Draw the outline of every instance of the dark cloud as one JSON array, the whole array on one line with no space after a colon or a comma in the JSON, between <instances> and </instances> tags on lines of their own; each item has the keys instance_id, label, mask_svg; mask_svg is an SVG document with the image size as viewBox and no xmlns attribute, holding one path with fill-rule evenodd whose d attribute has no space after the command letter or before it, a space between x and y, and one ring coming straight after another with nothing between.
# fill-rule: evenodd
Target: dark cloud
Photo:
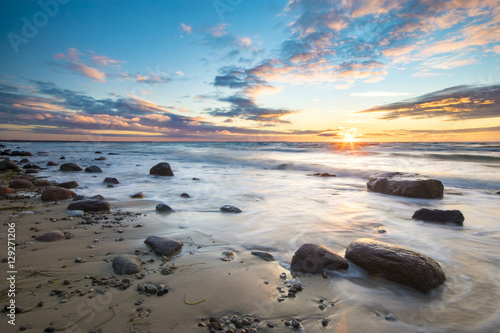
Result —
<instances>
[{"instance_id":1,"label":"dark cloud","mask_svg":"<svg viewBox=\"0 0 500 333\"><path fill-rule=\"evenodd\" d=\"M500 117L500 84L492 85L463 85L448 88L403 101L375 107L357 113L371 113L376 112L383 113L380 119L395 119L405 117L417 119L441 117L447 120L461 120Z\"/></svg>"}]
</instances>

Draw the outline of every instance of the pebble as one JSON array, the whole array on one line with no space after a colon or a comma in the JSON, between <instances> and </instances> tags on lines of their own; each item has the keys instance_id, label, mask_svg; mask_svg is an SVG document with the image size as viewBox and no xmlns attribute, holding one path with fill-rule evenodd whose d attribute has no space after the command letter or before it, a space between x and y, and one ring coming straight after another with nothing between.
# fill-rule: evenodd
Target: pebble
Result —
<instances>
[{"instance_id":1,"label":"pebble","mask_svg":"<svg viewBox=\"0 0 500 333\"><path fill-rule=\"evenodd\" d=\"M80 258L76 258L75 261L75 263L83 263L86 261Z\"/></svg>"},{"instance_id":2,"label":"pebble","mask_svg":"<svg viewBox=\"0 0 500 333\"><path fill-rule=\"evenodd\" d=\"M55 328L51 326L50 326L46 328L45 328L44 332L55 332Z\"/></svg>"},{"instance_id":3,"label":"pebble","mask_svg":"<svg viewBox=\"0 0 500 333\"><path fill-rule=\"evenodd\" d=\"M236 255L233 251L225 251L223 252L222 253L223 257L220 258L221 260L226 261L233 261L231 260L235 259Z\"/></svg>"},{"instance_id":4,"label":"pebble","mask_svg":"<svg viewBox=\"0 0 500 333\"><path fill-rule=\"evenodd\" d=\"M285 274L284 272L280 274L280 278L284 280L287 278L286 272Z\"/></svg>"}]
</instances>

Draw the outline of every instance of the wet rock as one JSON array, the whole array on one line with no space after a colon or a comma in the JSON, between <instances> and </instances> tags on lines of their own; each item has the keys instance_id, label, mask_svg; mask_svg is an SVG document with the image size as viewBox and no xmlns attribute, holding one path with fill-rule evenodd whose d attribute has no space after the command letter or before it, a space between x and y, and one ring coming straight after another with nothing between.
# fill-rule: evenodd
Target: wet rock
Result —
<instances>
[{"instance_id":1,"label":"wet rock","mask_svg":"<svg viewBox=\"0 0 500 333\"><path fill-rule=\"evenodd\" d=\"M30 152L24 151L12 151L11 156L33 156Z\"/></svg>"},{"instance_id":2,"label":"wet rock","mask_svg":"<svg viewBox=\"0 0 500 333\"><path fill-rule=\"evenodd\" d=\"M91 166L90 166L86 168L85 167L85 172L92 173L102 173L101 167L100 169L98 166L93 165Z\"/></svg>"},{"instance_id":3,"label":"wet rock","mask_svg":"<svg viewBox=\"0 0 500 333\"><path fill-rule=\"evenodd\" d=\"M410 287L426 293L439 286L446 280L445 274L438 263L433 259L421 253L393 244L377 241L372 239L362 238L351 243L346 250L345 257L360 267L378 276Z\"/></svg>"},{"instance_id":4,"label":"wet rock","mask_svg":"<svg viewBox=\"0 0 500 333\"><path fill-rule=\"evenodd\" d=\"M25 158L21 160L20 163L31 163L31 161L29 159Z\"/></svg>"},{"instance_id":5,"label":"wet rock","mask_svg":"<svg viewBox=\"0 0 500 333\"><path fill-rule=\"evenodd\" d=\"M449 223L458 225L462 226L465 219L462 213L458 210L442 210L422 208L419 209L413 214L412 219L421 220L427 222L433 222L446 224Z\"/></svg>"},{"instance_id":6,"label":"wet rock","mask_svg":"<svg viewBox=\"0 0 500 333\"><path fill-rule=\"evenodd\" d=\"M277 169L280 170L293 170L293 164L282 164L278 165Z\"/></svg>"},{"instance_id":7,"label":"wet rock","mask_svg":"<svg viewBox=\"0 0 500 333\"><path fill-rule=\"evenodd\" d=\"M131 198L140 199L147 197L141 192L138 192L136 193L132 195L131 194Z\"/></svg>"},{"instance_id":8,"label":"wet rock","mask_svg":"<svg viewBox=\"0 0 500 333\"><path fill-rule=\"evenodd\" d=\"M108 202L101 200L80 200L82 201L77 201L70 204L68 207L69 210L81 210L85 212L92 211L96 212L97 211L108 211L110 210L110 206Z\"/></svg>"},{"instance_id":9,"label":"wet rock","mask_svg":"<svg viewBox=\"0 0 500 333\"><path fill-rule=\"evenodd\" d=\"M110 177L106 177L103 182L103 184L119 184L119 181L115 178Z\"/></svg>"},{"instance_id":10,"label":"wet rock","mask_svg":"<svg viewBox=\"0 0 500 333\"><path fill-rule=\"evenodd\" d=\"M173 172L169 164L170 163L163 162L156 165L150 169L150 175L167 176L174 176Z\"/></svg>"},{"instance_id":11,"label":"wet rock","mask_svg":"<svg viewBox=\"0 0 500 333\"><path fill-rule=\"evenodd\" d=\"M391 195L396 195L414 198L425 198L430 199L441 198L443 197L444 187L441 181L417 174L394 172L389 173L379 173L371 176L367 184L368 190Z\"/></svg>"},{"instance_id":12,"label":"wet rock","mask_svg":"<svg viewBox=\"0 0 500 333\"><path fill-rule=\"evenodd\" d=\"M76 196L76 193L68 189L62 187L54 186L49 186L42 192L41 199L43 201L54 201L65 200L70 199Z\"/></svg>"},{"instance_id":13,"label":"wet rock","mask_svg":"<svg viewBox=\"0 0 500 333\"><path fill-rule=\"evenodd\" d=\"M186 193L182 193L181 195L180 193L180 197L187 198L191 198L191 196L190 195Z\"/></svg>"},{"instance_id":14,"label":"wet rock","mask_svg":"<svg viewBox=\"0 0 500 333\"><path fill-rule=\"evenodd\" d=\"M9 188L10 187L0 186L0 195L2 196L6 194L15 192L15 189Z\"/></svg>"},{"instance_id":15,"label":"wet rock","mask_svg":"<svg viewBox=\"0 0 500 333\"><path fill-rule=\"evenodd\" d=\"M241 209L235 206L227 205L223 205L225 206L220 207L220 211L224 212L233 213L241 213L242 211Z\"/></svg>"},{"instance_id":16,"label":"wet rock","mask_svg":"<svg viewBox=\"0 0 500 333\"><path fill-rule=\"evenodd\" d=\"M500 190L499 190L495 192L492 193L495 195L500 195Z\"/></svg>"},{"instance_id":17,"label":"wet rock","mask_svg":"<svg viewBox=\"0 0 500 333\"><path fill-rule=\"evenodd\" d=\"M83 167L82 169L78 164L74 163L65 163L60 166L60 171L66 172L79 171L83 171Z\"/></svg>"},{"instance_id":18,"label":"wet rock","mask_svg":"<svg viewBox=\"0 0 500 333\"><path fill-rule=\"evenodd\" d=\"M171 256L179 252L183 248L183 243L174 239L166 237L153 236L149 236L144 242L146 244L151 247L155 254L162 256Z\"/></svg>"},{"instance_id":19,"label":"wet rock","mask_svg":"<svg viewBox=\"0 0 500 333\"><path fill-rule=\"evenodd\" d=\"M347 269L349 266L345 259L329 249L323 246L315 244L308 243L302 245L295 253L291 262L291 269L296 272L316 274L320 274L327 270L332 270Z\"/></svg>"},{"instance_id":20,"label":"wet rock","mask_svg":"<svg viewBox=\"0 0 500 333\"><path fill-rule=\"evenodd\" d=\"M158 292L158 288L154 285L150 284L146 284L144 287L144 291L147 293L152 294L156 294Z\"/></svg>"},{"instance_id":21,"label":"wet rock","mask_svg":"<svg viewBox=\"0 0 500 333\"><path fill-rule=\"evenodd\" d=\"M136 256L130 255L121 255L114 258L112 266L115 273L121 275L128 275L135 274L141 272L142 268L142 264L140 258Z\"/></svg>"},{"instance_id":22,"label":"wet rock","mask_svg":"<svg viewBox=\"0 0 500 333\"><path fill-rule=\"evenodd\" d=\"M21 170L19 166L13 161L6 159L8 160L1 160L0 163L0 170L17 170L17 171Z\"/></svg>"},{"instance_id":23,"label":"wet rock","mask_svg":"<svg viewBox=\"0 0 500 333\"><path fill-rule=\"evenodd\" d=\"M67 181L69 182L65 182L58 184L56 184L56 186L68 189L73 189L78 187L79 186L78 182L74 181Z\"/></svg>"},{"instance_id":24,"label":"wet rock","mask_svg":"<svg viewBox=\"0 0 500 333\"><path fill-rule=\"evenodd\" d=\"M63 239L66 237L64 233L58 230L54 231L47 232L35 238L35 240L39 241L48 242L52 242L58 240Z\"/></svg>"},{"instance_id":25,"label":"wet rock","mask_svg":"<svg viewBox=\"0 0 500 333\"><path fill-rule=\"evenodd\" d=\"M106 160L106 157L102 156L95 159L97 161L101 161Z\"/></svg>"},{"instance_id":26,"label":"wet rock","mask_svg":"<svg viewBox=\"0 0 500 333\"><path fill-rule=\"evenodd\" d=\"M336 175L335 174L325 173L315 173L312 175L319 177L336 177Z\"/></svg>"},{"instance_id":27,"label":"wet rock","mask_svg":"<svg viewBox=\"0 0 500 333\"><path fill-rule=\"evenodd\" d=\"M45 179L37 179L32 182L35 186L39 187L43 187L52 186L53 184L49 181Z\"/></svg>"},{"instance_id":28,"label":"wet rock","mask_svg":"<svg viewBox=\"0 0 500 333\"><path fill-rule=\"evenodd\" d=\"M170 206L166 204L161 203L157 205L156 204L155 210L156 208L156 211L164 213L169 212L174 212L174 211Z\"/></svg>"},{"instance_id":29,"label":"wet rock","mask_svg":"<svg viewBox=\"0 0 500 333\"><path fill-rule=\"evenodd\" d=\"M17 189L28 189L33 188L35 187L32 182L22 179L16 179L12 181L11 181L9 185L10 188Z\"/></svg>"},{"instance_id":30,"label":"wet rock","mask_svg":"<svg viewBox=\"0 0 500 333\"><path fill-rule=\"evenodd\" d=\"M234 251L231 251L230 250L222 252L222 256L223 255L220 259L223 261L231 261L235 259L236 257L236 255Z\"/></svg>"},{"instance_id":31,"label":"wet rock","mask_svg":"<svg viewBox=\"0 0 500 333\"><path fill-rule=\"evenodd\" d=\"M59 166L59 163L58 162L50 161L47 163L47 166Z\"/></svg>"},{"instance_id":32,"label":"wet rock","mask_svg":"<svg viewBox=\"0 0 500 333\"><path fill-rule=\"evenodd\" d=\"M271 253L262 251L252 251L251 254L260 258L263 260L268 261L274 261L275 259L273 255Z\"/></svg>"},{"instance_id":33,"label":"wet rock","mask_svg":"<svg viewBox=\"0 0 500 333\"><path fill-rule=\"evenodd\" d=\"M39 169L26 169L24 172L27 174L32 174L41 172L39 170Z\"/></svg>"},{"instance_id":34,"label":"wet rock","mask_svg":"<svg viewBox=\"0 0 500 333\"><path fill-rule=\"evenodd\" d=\"M41 169L41 167L33 163L26 163L23 167L23 169Z\"/></svg>"}]
</instances>

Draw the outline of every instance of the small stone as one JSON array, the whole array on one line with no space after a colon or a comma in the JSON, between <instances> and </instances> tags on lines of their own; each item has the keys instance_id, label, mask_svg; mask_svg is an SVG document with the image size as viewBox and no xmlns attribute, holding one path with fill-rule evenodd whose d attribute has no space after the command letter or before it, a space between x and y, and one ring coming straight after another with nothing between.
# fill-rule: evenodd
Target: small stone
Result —
<instances>
[{"instance_id":1,"label":"small stone","mask_svg":"<svg viewBox=\"0 0 500 333\"><path fill-rule=\"evenodd\" d=\"M46 328L45 328L44 332L55 332L55 328L51 326L50 326Z\"/></svg>"},{"instance_id":2,"label":"small stone","mask_svg":"<svg viewBox=\"0 0 500 333\"><path fill-rule=\"evenodd\" d=\"M75 263L82 263L86 261L80 258L76 258L75 261Z\"/></svg>"},{"instance_id":3,"label":"small stone","mask_svg":"<svg viewBox=\"0 0 500 333\"><path fill-rule=\"evenodd\" d=\"M225 206L220 207L220 211L230 213L241 213L242 211L241 209L235 206L227 205L223 205Z\"/></svg>"},{"instance_id":4,"label":"small stone","mask_svg":"<svg viewBox=\"0 0 500 333\"><path fill-rule=\"evenodd\" d=\"M324 327L328 326L330 320L328 319L323 319L322 322L322 326Z\"/></svg>"},{"instance_id":5,"label":"small stone","mask_svg":"<svg viewBox=\"0 0 500 333\"><path fill-rule=\"evenodd\" d=\"M131 198L138 199L144 198L146 197L143 192L138 192L136 193L132 195L131 194Z\"/></svg>"},{"instance_id":6,"label":"small stone","mask_svg":"<svg viewBox=\"0 0 500 333\"><path fill-rule=\"evenodd\" d=\"M156 209L156 211L164 213L167 212L174 212L174 211L171 207L166 204L161 203L157 205L155 209Z\"/></svg>"},{"instance_id":7,"label":"small stone","mask_svg":"<svg viewBox=\"0 0 500 333\"><path fill-rule=\"evenodd\" d=\"M186 193L182 193L181 195L180 193L180 197L186 198L190 198L191 196L190 195Z\"/></svg>"},{"instance_id":8,"label":"small stone","mask_svg":"<svg viewBox=\"0 0 500 333\"><path fill-rule=\"evenodd\" d=\"M285 274L284 272L280 274L280 278L284 280L287 278L286 272Z\"/></svg>"},{"instance_id":9,"label":"small stone","mask_svg":"<svg viewBox=\"0 0 500 333\"><path fill-rule=\"evenodd\" d=\"M231 251L230 250L222 252L223 257L219 258L223 261L231 261L235 259L236 255L234 251Z\"/></svg>"}]
</instances>

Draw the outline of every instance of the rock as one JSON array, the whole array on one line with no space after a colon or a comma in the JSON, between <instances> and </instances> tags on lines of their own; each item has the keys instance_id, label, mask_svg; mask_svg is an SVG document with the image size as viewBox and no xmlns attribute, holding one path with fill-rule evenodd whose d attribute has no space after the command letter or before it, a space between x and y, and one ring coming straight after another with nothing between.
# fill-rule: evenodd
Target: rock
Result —
<instances>
[{"instance_id":1,"label":"rock","mask_svg":"<svg viewBox=\"0 0 500 333\"><path fill-rule=\"evenodd\" d=\"M96 151L95 154L102 154L102 152L100 151Z\"/></svg>"},{"instance_id":2,"label":"rock","mask_svg":"<svg viewBox=\"0 0 500 333\"><path fill-rule=\"evenodd\" d=\"M347 269L349 266L345 259L329 249L321 245L306 243L301 246L295 253L291 262L291 269L296 272L316 274L320 274L327 270L332 270Z\"/></svg>"},{"instance_id":3,"label":"rock","mask_svg":"<svg viewBox=\"0 0 500 333\"><path fill-rule=\"evenodd\" d=\"M60 166L60 171L66 172L77 171L83 171L83 170L80 166L75 163L65 163Z\"/></svg>"},{"instance_id":4,"label":"rock","mask_svg":"<svg viewBox=\"0 0 500 333\"><path fill-rule=\"evenodd\" d=\"M23 169L41 169L41 167L33 163L26 163L23 167Z\"/></svg>"},{"instance_id":5,"label":"rock","mask_svg":"<svg viewBox=\"0 0 500 333\"><path fill-rule=\"evenodd\" d=\"M10 182L9 187L15 189L27 189L34 188L34 186L32 182L27 180L21 179L15 179Z\"/></svg>"},{"instance_id":6,"label":"rock","mask_svg":"<svg viewBox=\"0 0 500 333\"><path fill-rule=\"evenodd\" d=\"M106 157L102 156L95 159L97 161L101 161L106 160Z\"/></svg>"},{"instance_id":7,"label":"rock","mask_svg":"<svg viewBox=\"0 0 500 333\"><path fill-rule=\"evenodd\" d=\"M108 202L101 200L80 200L82 201L77 201L70 204L68 207L69 210L81 210L85 212L92 211L108 211L110 210L110 206Z\"/></svg>"},{"instance_id":8,"label":"rock","mask_svg":"<svg viewBox=\"0 0 500 333\"><path fill-rule=\"evenodd\" d=\"M0 161L0 170L21 170L19 166L13 161L6 159L8 160L4 160Z\"/></svg>"},{"instance_id":9,"label":"rock","mask_svg":"<svg viewBox=\"0 0 500 333\"><path fill-rule=\"evenodd\" d=\"M222 252L222 256L223 255L220 259L223 261L231 261L235 259L236 257L236 255L234 251L229 250L227 251Z\"/></svg>"},{"instance_id":10,"label":"rock","mask_svg":"<svg viewBox=\"0 0 500 333\"><path fill-rule=\"evenodd\" d=\"M500 195L500 190L493 193L495 195Z\"/></svg>"},{"instance_id":11,"label":"rock","mask_svg":"<svg viewBox=\"0 0 500 333\"><path fill-rule=\"evenodd\" d=\"M426 293L439 286L446 280L445 274L438 263L433 259L425 255L415 251L396 245L365 238L361 238L351 243L348 247L345 254L345 258L362 268L381 277L383 277L391 281L397 282Z\"/></svg>"},{"instance_id":12,"label":"rock","mask_svg":"<svg viewBox=\"0 0 500 333\"><path fill-rule=\"evenodd\" d=\"M462 226L465 219L462 213L458 210L442 210L422 208L419 209L413 214L412 219L421 220L427 222L434 222L446 224L446 223L450 223Z\"/></svg>"},{"instance_id":13,"label":"rock","mask_svg":"<svg viewBox=\"0 0 500 333\"><path fill-rule=\"evenodd\" d=\"M58 162L50 161L47 163L47 166L59 166L59 163Z\"/></svg>"},{"instance_id":14,"label":"rock","mask_svg":"<svg viewBox=\"0 0 500 333\"><path fill-rule=\"evenodd\" d=\"M225 205L221 207L220 206L220 211L224 212L233 213L240 213L243 211L239 208L234 206L229 205Z\"/></svg>"},{"instance_id":15,"label":"rock","mask_svg":"<svg viewBox=\"0 0 500 333\"><path fill-rule=\"evenodd\" d=\"M314 173L313 176L324 177L336 177L336 175L335 174L325 173Z\"/></svg>"},{"instance_id":16,"label":"rock","mask_svg":"<svg viewBox=\"0 0 500 333\"><path fill-rule=\"evenodd\" d=\"M56 184L56 186L61 187L68 189L73 189L78 187L80 185L75 181L68 181L70 182L59 183L61 184Z\"/></svg>"},{"instance_id":17,"label":"rock","mask_svg":"<svg viewBox=\"0 0 500 333\"><path fill-rule=\"evenodd\" d=\"M444 187L441 181L417 174L394 172L389 173L379 173L371 176L367 184L367 188L372 191L392 195L396 195L414 198L423 198L430 199L441 198L443 197Z\"/></svg>"},{"instance_id":18,"label":"rock","mask_svg":"<svg viewBox=\"0 0 500 333\"><path fill-rule=\"evenodd\" d=\"M182 193L181 195L180 193L180 197L185 198L191 198L191 196L190 195L186 193Z\"/></svg>"},{"instance_id":19,"label":"rock","mask_svg":"<svg viewBox=\"0 0 500 333\"><path fill-rule=\"evenodd\" d=\"M291 164L281 164L279 165L278 165L277 169L280 170L293 170L293 165Z\"/></svg>"},{"instance_id":20,"label":"rock","mask_svg":"<svg viewBox=\"0 0 500 333\"><path fill-rule=\"evenodd\" d=\"M23 159L19 162L22 163L30 163L32 162L28 159L26 158L24 159Z\"/></svg>"},{"instance_id":21,"label":"rock","mask_svg":"<svg viewBox=\"0 0 500 333\"><path fill-rule=\"evenodd\" d=\"M76 196L76 193L68 189L62 187L54 186L49 186L42 192L41 199L43 201L54 201L65 200L70 199Z\"/></svg>"},{"instance_id":22,"label":"rock","mask_svg":"<svg viewBox=\"0 0 500 333\"><path fill-rule=\"evenodd\" d=\"M252 251L251 254L256 256L262 259L262 260L269 261L274 261L275 259L271 253L260 251Z\"/></svg>"},{"instance_id":23,"label":"rock","mask_svg":"<svg viewBox=\"0 0 500 333\"><path fill-rule=\"evenodd\" d=\"M86 168L85 167L85 172L92 173L102 173L101 167L100 169L98 166L93 165L91 166L90 166Z\"/></svg>"},{"instance_id":24,"label":"rock","mask_svg":"<svg viewBox=\"0 0 500 333\"><path fill-rule=\"evenodd\" d=\"M164 213L165 212L174 212L174 211L170 206L166 204L161 203L157 205L155 209L156 209L156 211Z\"/></svg>"},{"instance_id":25,"label":"rock","mask_svg":"<svg viewBox=\"0 0 500 333\"><path fill-rule=\"evenodd\" d=\"M30 174L39 173L39 170L37 169L27 169L24 171L26 174Z\"/></svg>"},{"instance_id":26,"label":"rock","mask_svg":"<svg viewBox=\"0 0 500 333\"><path fill-rule=\"evenodd\" d=\"M167 176L174 176L173 172L169 164L170 163L163 162L156 165L150 169L150 175Z\"/></svg>"},{"instance_id":27,"label":"rock","mask_svg":"<svg viewBox=\"0 0 500 333\"><path fill-rule=\"evenodd\" d=\"M147 197L142 193L142 192L138 192L136 193L132 195L131 194L131 198L134 198L138 199Z\"/></svg>"},{"instance_id":28,"label":"rock","mask_svg":"<svg viewBox=\"0 0 500 333\"><path fill-rule=\"evenodd\" d=\"M43 187L52 186L53 184L49 181L45 179L37 179L32 182L35 186L39 187Z\"/></svg>"},{"instance_id":29,"label":"rock","mask_svg":"<svg viewBox=\"0 0 500 333\"><path fill-rule=\"evenodd\" d=\"M136 256L130 255L119 255L114 258L112 266L115 273L121 275L129 275L139 273L142 269L142 264L140 258Z\"/></svg>"},{"instance_id":30,"label":"rock","mask_svg":"<svg viewBox=\"0 0 500 333\"><path fill-rule=\"evenodd\" d=\"M181 250L183 246L182 242L166 237L150 236L143 242L152 248L155 254L163 256L171 256L175 254Z\"/></svg>"},{"instance_id":31,"label":"rock","mask_svg":"<svg viewBox=\"0 0 500 333\"><path fill-rule=\"evenodd\" d=\"M35 238L38 241L48 242L52 242L58 240L63 239L65 238L65 234L62 232L58 230L54 231L47 232Z\"/></svg>"},{"instance_id":32,"label":"rock","mask_svg":"<svg viewBox=\"0 0 500 333\"><path fill-rule=\"evenodd\" d=\"M0 195L2 195L2 196L6 194L15 192L16 191L12 188L7 187L3 186L0 186Z\"/></svg>"},{"instance_id":33,"label":"rock","mask_svg":"<svg viewBox=\"0 0 500 333\"><path fill-rule=\"evenodd\" d=\"M12 151L11 156L33 156L30 152L24 151Z\"/></svg>"},{"instance_id":34,"label":"rock","mask_svg":"<svg viewBox=\"0 0 500 333\"><path fill-rule=\"evenodd\" d=\"M65 160L66 159L63 155L62 157L61 155L60 160Z\"/></svg>"},{"instance_id":35,"label":"rock","mask_svg":"<svg viewBox=\"0 0 500 333\"><path fill-rule=\"evenodd\" d=\"M103 182L103 184L119 184L119 182L116 178L106 177Z\"/></svg>"},{"instance_id":36,"label":"rock","mask_svg":"<svg viewBox=\"0 0 500 333\"><path fill-rule=\"evenodd\" d=\"M144 287L144 291L147 293L152 294L156 294L158 292L158 288L154 285L150 284L146 284Z\"/></svg>"}]
</instances>

